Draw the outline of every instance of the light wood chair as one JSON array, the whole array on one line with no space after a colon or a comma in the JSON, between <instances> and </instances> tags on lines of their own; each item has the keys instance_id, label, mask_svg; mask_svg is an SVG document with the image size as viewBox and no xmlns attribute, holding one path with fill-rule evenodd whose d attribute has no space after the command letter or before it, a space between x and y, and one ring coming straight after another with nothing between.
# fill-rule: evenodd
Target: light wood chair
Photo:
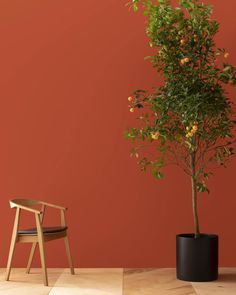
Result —
<instances>
[{"instance_id":1,"label":"light wood chair","mask_svg":"<svg viewBox=\"0 0 236 295\"><path fill-rule=\"evenodd\" d=\"M10 275L12 262L15 246L17 242L24 243L32 243L32 245L26 270L26 274L30 272L31 265L37 245L39 245L40 256L43 276L43 281L45 286L48 286L48 279L45 258L45 253L44 242L53 240L63 238L65 243L66 252L69 264L71 274L73 275L74 271L67 232L68 228L66 224L65 215L66 208L56 205L48 203L42 201L26 199L15 199L10 201L10 208L16 208L15 218L12 235L7 265L6 275L6 279L8 282ZM61 220L61 225L56 227L42 227L43 219L46 207L51 207L60 210ZM35 216L36 227L31 229L19 230L19 225L21 210L25 210L34 214ZM35 209L35 206L40 206L40 210Z\"/></svg>"}]
</instances>

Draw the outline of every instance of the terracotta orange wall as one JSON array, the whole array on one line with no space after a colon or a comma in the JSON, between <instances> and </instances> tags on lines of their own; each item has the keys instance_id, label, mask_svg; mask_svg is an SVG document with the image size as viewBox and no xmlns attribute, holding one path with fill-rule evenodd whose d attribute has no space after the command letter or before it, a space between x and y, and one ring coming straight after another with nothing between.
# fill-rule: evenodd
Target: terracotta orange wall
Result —
<instances>
[{"instance_id":1,"label":"terracotta orange wall","mask_svg":"<svg viewBox=\"0 0 236 295\"><path fill-rule=\"evenodd\" d=\"M180 170L170 168L164 181L156 182L150 175L141 173L134 160L129 157L130 144L123 139L123 130L135 122L127 107L127 97L134 88L148 88L157 85L160 81L149 63L142 60L150 52L144 32L144 17L140 14L133 14L125 5L129 0L80 1L76 0L34 0L13 1L1 0L0 5L0 99L0 218L1 222L0 263L4 267L8 252L14 212L9 208L8 200L16 196L42 199L68 206L68 218L73 256L77 267L166 267L175 265L175 233L192 232L192 216L190 194L190 182ZM221 239L220 254L220 264L224 266L236 266L236 237L235 158L227 169L217 170L215 178L210 182L211 196L201 195L200 200L200 212L201 224L203 232L218 233ZM224 46L230 51L230 62L236 63L236 36L235 0L220 1L212 0L215 5L215 16L221 21L221 31L217 39L220 46ZM50 267L66 266L63 243L58 241L47 244L47 260ZM16 250L14 266L25 266L30 246L19 245ZM230 91L231 98L235 97L236 91Z\"/></svg>"}]
</instances>

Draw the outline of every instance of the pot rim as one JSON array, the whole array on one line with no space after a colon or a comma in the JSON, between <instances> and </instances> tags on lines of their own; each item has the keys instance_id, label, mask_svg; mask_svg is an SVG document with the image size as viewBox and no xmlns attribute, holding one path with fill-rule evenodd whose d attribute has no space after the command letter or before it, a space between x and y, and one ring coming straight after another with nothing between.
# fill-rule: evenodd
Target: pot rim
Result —
<instances>
[{"instance_id":1,"label":"pot rim","mask_svg":"<svg viewBox=\"0 0 236 295\"><path fill-rule=\"evenodd\" d=\"M193 233L183 233L181 234L177 234L176 237L179 238L192 239L196 239L195 236L195 234ZM201 233L199 237L197 239L201 238L214 239L218 238L218 235L217 234L213 234Z\"/></svg>"}]
</instances>

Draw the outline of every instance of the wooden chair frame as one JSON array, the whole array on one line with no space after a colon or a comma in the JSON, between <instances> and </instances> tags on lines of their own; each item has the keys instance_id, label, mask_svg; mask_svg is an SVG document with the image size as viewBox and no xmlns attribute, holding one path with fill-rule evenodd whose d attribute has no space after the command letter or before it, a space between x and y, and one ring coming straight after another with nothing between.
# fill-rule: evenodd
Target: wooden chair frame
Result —
<instances>
[{"instance_id":1,"label":"wooden chair frame","mask_svg":"<svg viewBox=\"0 0 236 295\"><path fill-rule=\"evenodd\" d=\"M55 233L43 233L42 225L45 211L46 207L54 208L60 210L61 220L61 226L64 227L66 226L65 212L67 208L53 204L37 200L23 199L15 199L10 201L10 208L16 208L16 211L13 229L10 247L7 265L6 276L6 280L9 280L14 252L16 243L18 242L23 243L32 243L32 245L30 253L26 270L26 273L29 273L34 255L37 245L39 245L39 250L40 254L41 264L43 275L43 281L45 286L48 286L48 278L46 265L45 258L45 250L44 243L53 240L63 238L65 243L66 252L70 269L71 274L74 275L74 269L71 254L67 232L67 230ZM36 225L37 233L36 235L28 234L20 234L18 233L20 217L22 209L23 210L33 213L35 216L35 221ZM37 205L41 205L41 211L37 210L31 207Z\"/></svg>"}]
</instances>

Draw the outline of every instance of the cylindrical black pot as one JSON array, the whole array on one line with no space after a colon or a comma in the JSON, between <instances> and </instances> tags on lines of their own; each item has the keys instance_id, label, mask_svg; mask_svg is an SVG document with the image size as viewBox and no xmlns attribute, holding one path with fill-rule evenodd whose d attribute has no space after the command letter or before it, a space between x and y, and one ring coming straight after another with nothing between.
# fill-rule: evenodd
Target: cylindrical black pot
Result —
<instances>
[{"instance_id":1,"label":"cylindrical black pot","mask_svg":"<svg viewBox=\"0 0 236 295\"><path fill-rule=\"evenodd\" d=\"M180 234L176 236L176 262L177 278L181 280L187 281L198 282L203 282L217 280L218 276L218 236L211 234L202 234L197 238L194 237L194 234Z\"/></svg>"}]
</instances>

